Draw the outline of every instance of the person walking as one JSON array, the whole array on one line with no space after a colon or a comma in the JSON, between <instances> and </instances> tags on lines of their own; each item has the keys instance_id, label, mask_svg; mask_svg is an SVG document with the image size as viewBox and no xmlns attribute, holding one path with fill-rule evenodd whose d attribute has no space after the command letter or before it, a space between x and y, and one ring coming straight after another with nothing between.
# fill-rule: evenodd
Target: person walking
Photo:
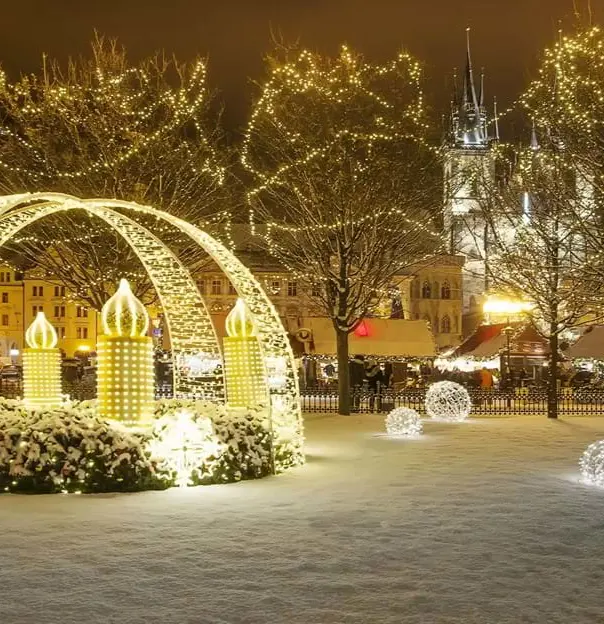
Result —
<instances>
[{"instance_id":1,"label":"person walking","mask_svg":"<svg viewBox=\"0 0 604 624\"><path fill-rule=\"evenodd\" d=\"M370 393L370 410L373 411L375 407L377 412L381 410L381 388L384 382L383 374L380 365L374 360L368 360L365 371L365 375L367 379Z\"/></svg>"}]
</instances>

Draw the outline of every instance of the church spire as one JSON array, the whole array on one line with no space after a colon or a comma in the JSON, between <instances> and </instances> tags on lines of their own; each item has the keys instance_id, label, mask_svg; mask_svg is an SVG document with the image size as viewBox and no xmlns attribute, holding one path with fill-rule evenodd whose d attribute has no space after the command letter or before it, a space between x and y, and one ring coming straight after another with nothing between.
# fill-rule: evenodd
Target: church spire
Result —
<instances>
[{"instance_id":1,"label":"church spire","mask_svg":"<svg viewBox=\"0 0 604 624\"><path fill-rule=\"evenodd\" d=\"M482 108L484 107L485 98L485 94L484 81L485 75L484 68L482 68L481 73L480 88L479 103L479 107Z\"/></svg>"},{"instance_id":2,"label":"church spire","mask_svg":"<svg viewBox=\"0 0 604 624\"><path fill-rule=\"evenodd\" d=\"M474 82L472 63L471 59L470 38L470 29L469 26L466 30L466 37L467 49L466 64L464 86L464 94L465 100L464 104L467 106L472 105L475 111L478 111L478 99L476 94L476 90Z\"/></svg>"},{"instance_id":3,"label":"church spire","mask_svg":"<svg viewBox=\"0 0 604 624\"><path fill-rule=\"evenodd\" d=\"M494 137L496 141L500 141L499 126L499 122L497 102L497 98L495 96L494 99L493 105L494 121L494 125L495 135Z\"/></svg>"}]
</instances>

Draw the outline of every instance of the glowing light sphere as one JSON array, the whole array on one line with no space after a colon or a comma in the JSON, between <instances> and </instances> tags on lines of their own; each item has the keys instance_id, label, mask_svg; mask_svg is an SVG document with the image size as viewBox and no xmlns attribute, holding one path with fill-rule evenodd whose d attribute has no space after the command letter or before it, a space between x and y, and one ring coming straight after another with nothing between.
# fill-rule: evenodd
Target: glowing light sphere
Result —
<instances>
[{"instance_id":1,"label":"glowing light sphere","mask_svg":"<svg viewBox=\"0 0 604 624\"><path fill-rule=\"evenodd\" d=\"M100 413L106 418L134 425L150 421L153 415L154 393L153 339L145 335L149 325L148 315L143 305L133 294L127 281L122 278L118 291L107 301L102 310L103 327L107 334L99 337L97 345L98 359L97 393Z\"/></svg>"},{"instance_id":2,"label":"glowing light sphere","mask_svg":"<svg viewBox=\"0 0 604 624\"><path fill-rule=\"evenodd\" d=\"M410 436L416 436L421 434L423 430L423 425L419 415L414 409L402 407L396 408L389 413L385 421L386 430L389 435Z\"/></svg>"},{"instance_id":3,"label":"glowing light sphere","mask_svg":"<svg viewBox=\"0 0 604 624\"><path fill-rule=\"evenodd\" d=\"M198 469L212 457L217 458L222 451L222 447L215 434L211 418L196 418L193 412L183 409L175 414L166 416L158 420L154 427L150 450L153 456L163 459L169 469L176 474L176 485L183 488L192 484L192 472Z\"/></svg>"},{"instance_id":4,"label":"glowing light sphere","mask_svg":"<svg viewBox=\"0 0 604 624\"><path fill-rule=\"evenodd\" d=\"M58 341L56 330L46 318L44 312L38 312L37 316L27 330L25 337L28 347L23 350L23 400L27 406L47 408L56 407L62 403L61 372L61 357L60 350L55 347Z\"/></svg>"},{"instance_id":5,"label":"glowing light sphere","mask_svg":"<svg viewBox=\"0 0 604 624\"><path fill-rule=\"evenodd\" d=\"M604 439L590 444L583 454L580 460L580 468L582 477L585 482L599 486L604 488Z\"/></svg>"},{"instance_id":6,"label":"glowing light sphere","mask_svg":"<svg viewBox=\"0 0 604 624\"><path fill-rule=\"evenodd\" d=\"M465 388L459 384L448 381L443 381L432 384L428 389L426 393L425 404L427 414L433 419L454 422L460 422L464 420L469 416L472 406L469 394Z\"/></svg>"}]
</instances>

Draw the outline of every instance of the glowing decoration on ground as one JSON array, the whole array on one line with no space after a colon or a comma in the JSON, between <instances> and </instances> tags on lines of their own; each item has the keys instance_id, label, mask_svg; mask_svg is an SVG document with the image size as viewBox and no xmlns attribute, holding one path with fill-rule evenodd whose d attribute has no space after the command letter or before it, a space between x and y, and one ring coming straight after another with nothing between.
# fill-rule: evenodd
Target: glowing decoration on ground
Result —
<instances>
[{"instance_id":1,"label":"glowing decoration on ground","mask_svg":"<svg viewBox=\"0 0 604 624\"><path fill-rule=\"evenodd\" d=\"M466 389L459 384L448 381L443 381L432 384L428 389L426 393L425 404L427 414L433 419L442 420L453 422L459 422L465 420L469 415L472 407L470 398Z\"/></svg>"},{"instance_id":2,"label":"glowing decoration on ground","mask_svg":"<svg viewBox=\"0 0 604 624\"><path fill-rule=\"evenodd\" d=\"M122 278L118 291L107 301L102 310L102 322L105 335L99 337L97 348L98 354L98 370L97 393L100 414L107 419L118 420L130 424L144 424L152 419L154 408L154 367L152 338L145 335L149 325L148 315L143 305L133 294L127 281Z\"/></svg>"},{"instance_id":3,"label":"glowing decoration on ground","mask_svg":"<svg viewBox=\"0 0 604 624\"><path fill-rule=\"evenodd\" d=\"M207 398L218 401L224 399L218 392L212 393L215 382L190 377L184 366L188 356L199 356L204 359L222 359L218 342L209 313L193 279L177 257L150 231L123 213L153 218L163 227L170 225L186 235L207 252L229 279L239 295L245 302L253 318L263 360L267 371L273 371L268 380L271 406L286 405L286 410L279 413L279 422L273 422L273 432L278 443L287 446L295 456L290 465L303 463L303 426L295 361L287 335L276 310L259 283L245 266L222 244L195 226L168 213L131 202L107 199L84 200L60 193L36 193L0 197L0 247L22 229L40 219L63 211L82 210L105 221L128 242L137 255L152 281L161 303L171 341L174 366L174 386L176 396L185 398L202 394Z\"/></svg>"},{"instance_id":4,"label":"glowing decoration on ground","mask_svg":"<svg viewBox=\"0 0 604 624\"><path fill-rule=\"evenodd\" d=\"M260 348L255 332L253 321L245 304L242 299L238 299L235 305L227 317L225 323L227 335L223 341L224 352L225 378L228 404L233 407L248 407L268 403L268 395L267 378Z\"/></svg>"},{"instance_id":5,"label":"glowing decoration on ground","mask_svg":"<svg viewBox=\"0 0 604 624\"><path fill-rule=\"evenodd\" d=\"M207 470L209 460L220 457L222 447L215 434L211 419L207 417L201 417L195 418L193 413L183 409L175 414L166 416L158 420L154 427L150 449L152 456L163 459L168 469L176 474L176 485L183 487L193 484L192 477L193 471L200 470L204 464Z\"/></svg>"},{"instance_id":6,"label":"glowing decoration on ground","mask_svg":"<svg viewBox=\"0 0 604 624\"><path fill-rule=\"evenodd\" d=\"M600 440L590 445L583 454L580 460L580 468L582 477L585 482L599 486L604 488L604 440Z\"/></svg>"},{"instance_id":7,"label":"glowing decoration on ground","mask_svg":"<svg viewBox=\"0 0 604 624\"><path fill-rule=\"evenodd\" d=\"M48 408L55 407L61 404L61 357L60 350L56 347L58 340L56 331L46 318L44 312L39 312L26 332L25 338L29 348L24 349L23 356L23 397L25 404L29 407L39 407Z\"/></svg>"},{"instance_id":8,"label":"glowing decoration on ground","mask_svg":"<svg viewBox=\"0 0 604 624\"><path fill-rule=\"evenodd\" d=\"M419 415L414 409L402 407L403 408L396 408L389 413L385 420L386 430L389 435L409 436L410 437L420 435L423 430L423 425Z\"/></svg>"}]
</instances>

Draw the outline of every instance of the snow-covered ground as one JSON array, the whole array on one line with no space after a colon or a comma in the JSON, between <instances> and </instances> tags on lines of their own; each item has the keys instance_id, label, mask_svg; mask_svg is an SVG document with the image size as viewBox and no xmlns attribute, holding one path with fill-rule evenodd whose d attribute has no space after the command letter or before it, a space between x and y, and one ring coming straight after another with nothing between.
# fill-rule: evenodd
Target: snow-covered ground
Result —
<instances>
[{"instance_id":1,"label":"snow-covered ground","mask_svg":"<svg viewBox=\"0 0 604 624\"><path fill-rule=\"evenodd\" d=\"M0 496L0 624L402 624L604 623L604 491L578 483L577 460L588 443L604 437L604 417L550 422L545 417L478 419L465 424L426 423L422 439L406 441L381 436L382 418L369 416L315 418L307 423L309 464L276 478L231 485L125 495L69 496Z\"/></svg>"}]
</instances>

